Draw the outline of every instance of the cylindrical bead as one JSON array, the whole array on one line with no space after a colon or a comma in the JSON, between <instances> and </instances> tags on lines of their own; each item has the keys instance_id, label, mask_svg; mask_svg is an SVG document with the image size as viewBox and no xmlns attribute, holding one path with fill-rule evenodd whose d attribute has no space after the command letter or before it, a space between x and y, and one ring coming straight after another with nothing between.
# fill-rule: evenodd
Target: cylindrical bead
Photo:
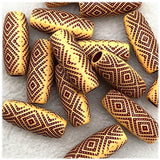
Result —
<instances>
[{"instance_id":1,"label":"cylindrical bead","mask_svg":"<svg viewBox=\"0 0 160 160\"><path fill-rule=\"evenodd\" d=\"M50 92L53 81L53 72L54 74L53 67L53 56L51 44L49 40L45 39L40 39L36 40L32 49L28 71L27 78L27 92L28 102L31 103L38 103L43 104L47 103L47 101L50 95Z\"/></svg>"},{"instance_id":2,"label":"cylindrical bead","mask_svg":"<svg viewBox=\"0 0 160 160\"><path fill-rule=\"evenodd\" d=\"M147 94L147 99L151 102L156 106L158 107L159 97L158 87L159 83L159 78L157 78L152 85Z\"/></svg>"},{"instance_id":3,"label":"cylindrical bead","mask_svg":"<svg viewBox=\"0 0 160 160\"><path fill-rule=\"evenodd\" d=\"M62 117L50 111L40 107L29 104L24 102L11 100L6 100L3 105L2 112L3 119L4 119L12 124L24 129L41 135L58 138L62 136L64 134L67 123L67 121Z\"/></svg>"},{"instance_id":4,"label":"cylindrical bead","mask_svg":"<svg viewBox=\"0 0 160 160\"><path fill-rule=\"evenodd\" d=\"M129 52L129 44L124 42L117 41L111 40L80 40L82 41L78 41L79 45L82 47L85 52L85 53L90 60L91 60L93 55L100 50L105 50L110 52L114 54L125 61L127 61L129 58L130 53Z\"/></svg>"},{"instance_id":5,"label":"cylindrical bead","mask_svg":"<svg viewBox=\"0 0 160 160\"><path fill-rule=\"evenodd\" d=\"M57 65L55 68L55 73L56 83L60 98L66 112L66 114L71 124L76 127L79 126L86 124L90 122L90 111L87 96L82 93L77 91L74 87L68 80L65 75L65 73L63 68L61 65Z\"/></svg>"},{"instance_id":6,"label":"cylindrical bead","mask_svg":"<svg viewBox=\"0 0 160 160\"><path fill-rule=\"evenodd\" d=\"M127 14L124 18L124 23L126 31L127 34L131 44L132 44L133 48L138 59L144 69L147 73L152 73L158 70L158 44L153 32L152 31L148 23L143 15L138 11L134 11L132 12Z\"/></svg>"},{"instance_id":7,"label":"cylindrical bead","mask_svg":"<svg viewBox=\"0 0 160 160\"><path fill-rule=\"evenodd\" d=\"M28 24L25 16L24 13L23 13L19 11L12 11L7 13L5 18L3 32L3 53L5 68L8 74L11 75L25 75L27 72L28 61L29 55L29 41Z\"/></svg>"},{"instance_id":8,"label":"cylindrical bead","mask_svg":"<svg viewBox=\"0 0 160 160\"><path fill-rule=\"evenodd\" d=\"M122 14L138 9L141 5L143 3L139 2L79 2L80 14L81 16L86 17L93 17L106 16L110 16Z\"/></svg>"},{"instance_id":9,"label":"cylindrical bead","mask_svg":"<svg viewBox=\"0 0 160 160\"><path fill-rule=\"evenodd\" d=\"M89 60L84 53L84 51L80 46L73 36L66 30L60 30L56 32L50 37L51 44L52 42L53 50L54 54L60 65L61 64L62 65L65 71L67 77L70 82L80 91L84 93L87 93L97 87L98 87L99 83L98 84L98 79L95 72L93 70Z\"/></svg>"},{"instance_id":10,"label":"cylindrical bead","mask_svg":"<svg viewBox=\"0 0 160 160\"><path fill-rule=\"evenodd\" d=\"M126 128L133 134L144 141L148 143L154 143L158 138L158 125L156 121L141 107L129 98L119 92L114 90L110 90L102 100L102 103L104 107L113 117L116 120L122 125Z\"/></svg>"},{"instance_id":11,"label":"cylindrical bead","mask_svg":"<svg viewBox=\"0 0 160 160\"><path fill-rule=\"evenodd\" d=\"M49 8L58 7L63 6L69 4L69 2L45 2L46 6Z\"/></svg>"},{"instance_id":12,"label":"cylindrical bead","mask_svg":"<svg viewBox=\"0 0 160 160\"><path fill-rule=\"evenodd\" d=\"M69 152L66 154L65 158L95 158L93 159L105 158L109 157L122 147L127 141L127 138L124 132L120 126L118 125L112 125L92 135L84 140L76 146Z\"/></svg>"},{"instance_id":13,"label":"cylindrical bead","mask_svg":"<svg viewBox=\"0 0 160 160\"><path fill-rule=\"evenodd\" d=\"M130 97L137 98L143 95L146 90L146 85L144 81L140 75L129 65L124 61L115 55L107 51L102 50L94 54L93 59L92 57L91 63L97 72L109 83L117 90L118 90L126 95Z\"/></svg>"},{"instance_id":14,"label":"cylindrical bead","mask_svg":"<svg viewBox=\"0 0 160 160\"><path fill-rule=\"evenodd\" d=\"M74 14L52 9L44 9L40 8L38 9L34 9L31 14L30 19L30 25L35 28L41 31L49 33L52 33L60 29L65 29L69 31L75 38L80 39L89 39L92 37L94 29L94 23L87 19L80 17L79 16Z\"/></svg>"}]
</instances>

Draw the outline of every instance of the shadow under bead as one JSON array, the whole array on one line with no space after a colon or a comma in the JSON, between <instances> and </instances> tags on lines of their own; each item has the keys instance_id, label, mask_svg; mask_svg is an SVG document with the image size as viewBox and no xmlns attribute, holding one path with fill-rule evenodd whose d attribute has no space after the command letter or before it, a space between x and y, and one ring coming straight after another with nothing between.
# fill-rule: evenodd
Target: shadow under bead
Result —
<instances>
[{"instance_id":1,"label":"shadow under bead","mask_svg":"<svg viewBox=\"0 0 160 160\"><path fill-rule=\"evenodd\" d=\"M79 43L79 44L83 49L84 50L86 55L89 60L91 60L93 55L98 51L101 50L105 50L110 52L114 54L125 61L128 61L130 53L129 48L129 44L124 42L117 41L111 40L82 40L77 42Z\"/></svg>"},{"instance_id":2,"label":"shadow under bead","mask_svg":"<svg viewBox=\"0 0 160 160\"><path fill-rule=\"evenodd\" d=\"M32 132L35 133L46 136L52 137L59 138L64 134L67 123L67 121L62 117L50 111L43 108L37 107L39 106L34 106L34 105L19 101L11 100L6 100L3 105L2 112L3 119L19 127Z\"/></svg>"},{"instance_id":3,"label":"shadow under bead","mask_svg":"<svg viewBox=\"0 0 160 160\"><path fill-rule=\"evenodd\" d=\"M109 16L113 16L126 13L137 9L141 6L142 2L79 2L80 14L81 16L86 17L94 17Z\"/></svg>"},{"instance_id":4,"label":"shadow under bead","mask_svg":"<svg viewBox=\"0 0 160 160\"><path fill-rule=\"evenodd\" d=\"M152 73L158 70L158 44L153 32L152 31L148 23L143 15L138 11L134 11L130 13L129 13L124 17L124 21L125 29L131 44L132 44L133 48L138 59L144 69L147 73Z\"/></svg>"},{"instance_id":5,"label":"shadow under bead","mask_svg":"<svg viewBox=\"0 0 160 160\"><path fill-rule=\"evenodd\" d=\"M93 55L91 62L92 65L99 74L101 76L110 84L112 85L112 87L130 97L137 98L141 97L145 92L146 90L146 85L144 81L140 75L128 64L124 61L115 55L107 51L101 50Z\"/></svg>"},{"instance_id":6,"label":"shadow under bead","mask_svg":"<svg viewBox=\"0 0 160 160\"><path fill-rule=\"evenodd\" d=\"M50 38L51 43L53 48L53 52L57 60L62 66L64 69L66 76L71 83L80 91L84 93L87 93L99 86L98 78L97 78L96 74L93 70L89 60L84 53L84 51L80 46L73 36L66 30L59 30L53 34L52 35Z\"/></svg>"},{"instance_id":7,"label":"shadow under bead","mask_svg":"<svg viewBox=\"0 0 160 160\"><path fill-rule=\"evenodd\" d=\"M6 70L9 75L24 75L27 73L27 69L29 57L29 39L28 24L26 19L25 14L19 11L11 11L6 14L4 22L3 35L3 55L5 67Z\"/></svg>"},{"instance_id":8,"label":"shadow under bead","mask_svg":"<svg viewBox=\"0 0 160 160\"><path fill-rule=\"evenodd\" d=\"M27 94L28 102L31 103L36 103L43 104L47 103L48 100L50 95L51 88L53 81L53 77L54 71L53 66L54 68L53 56L51 44L49 40L45 39L39 39L37 40L36 40L32 49L30 60L27 77Z\"/></svg>"},{"instance_id":9,"label":"shadow under bead","mask_svg":"<svg viewBox=\"0 0 160 160\"><path fill-rule=\"evenodd\" d=\"M77 145L69 152L68 152L64 158L92 158L96 159L103 158L107 158L109 157L121 148L127 141L127 137L122 129L119 125L113 125L101 130L87 138Z\"/></svg>"},{"instance_id":10,"label":"shadow under bead","mask_svg":"<svg viewBox=\"0 0 160 160\"><path fill-rule=\"evenodd\" d=\"M147 94L147 99L157 107L158 107L159 99L159 93L158 88L159 82L159 78L157 78L152 85Z\"/></svg>"},{"instance_id":11,"label":"shadow under bead","mask_svg":"<svg viewBox=\"0 0 160 160\"><path fill-rule=\"evenodd\" d=\"M92 37L94 29L94 23L91 21L85 18L80 17L77 15L70 13L58 10L50 9L37 8L32 11L30 18L30 25L34 28L47 33L53 33L58 30L61 29L65 29L69 31L75 38L80 39L89 39Z\"/></svg>"},{"instance_id":12,"label":"shadow under bead","mask_svg":"<svg viewBox=\"0 0 160 160\"><path fill-rule=\"evenodd\" d=\"M59 93L60 98L65 110L67 116L70 122L74 127L78 127L79 126L84 125L90 122L90 111L89 107L88 100L85 94L82 93L77 91L74 87L68 80L65 75L65 73L63 68L61 65L57 65L55 68L55 74L57 89Z\"/></svg>"},{"instance_id":13,"label":"shadow under bead","mask_svg":"<svg viewBox=\"0 0 160 160\"><path fill-rule=\"evenodd\" d=\"M112 115L115 120L116 120L133 134L142 140L146 142L151 144L155 142L158 138L158 123L141 107L129 98L127 97L123 94L119 92L114 90L110 90L102 100L102 104L107 111Z\"/></svg>"}]
</instances>

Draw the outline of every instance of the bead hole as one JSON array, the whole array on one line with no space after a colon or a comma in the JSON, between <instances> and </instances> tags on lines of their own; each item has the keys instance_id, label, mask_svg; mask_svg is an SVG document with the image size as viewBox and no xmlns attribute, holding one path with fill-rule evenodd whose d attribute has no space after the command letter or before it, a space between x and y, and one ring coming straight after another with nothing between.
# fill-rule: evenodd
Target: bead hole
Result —
<instances>
[{"instance_id":1,"label":"bead hole","mask_svg":"<svg viewBox=\"0 0 160 160\"><path fill-rule=\"evenodd\" d=\"M102 52L100 52L102 51L98 52L94 55L93 60L93 62L96 62L101 58Z\"/></svg>"}]
</instances>

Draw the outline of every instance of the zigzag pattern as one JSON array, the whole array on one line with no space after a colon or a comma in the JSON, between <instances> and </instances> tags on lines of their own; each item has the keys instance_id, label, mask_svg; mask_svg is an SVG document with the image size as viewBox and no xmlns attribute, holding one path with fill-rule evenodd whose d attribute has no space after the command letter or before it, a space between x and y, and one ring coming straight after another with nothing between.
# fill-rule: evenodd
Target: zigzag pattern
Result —
<instances>
[{"instance_id":1,"label":"zigzag pattern","mask_svg":"<svg viewBox=\"0 0 160 160\"><path fill-rule=\"evenodd\" d=\"M149 101L151 102L156 106L158 107L159 96L158 87L159 82L159 78L157 78L152 85L147 94L147 99L151 100Z\"/></svg>"},{"instance_id":2,"label":"zigzag pattern","mask_svg":"<svg viewBox=\"0 0 160 160\"><path fill-rule=\"evenodd\" d=\"M146 71L146 72L150 73L154 72L158 70L158 45L154 35L148 23L145 19L143 15L140 12L136 11L135 11L128 14L124 17L124 22L127 34L131 44L132 44L133 48L138 59L141 64Z\"/></svg>"},{"instance_id":3,"label":"zigzag pattern","mask_svg":"<svg viewBox=\"0 0 160 160\"><path fill-rule=\"evenodd\" d=\"M31 103L39 103L43 104L46 103L49 97L51 88L53 81L53 72L54 74L53 67L53 60L52 49L50 41L49 41L45 39L38 39L34 44L31 54L28 72L27 77L27 92L28 102Z\"/></svg>"},{"instance_id":4,"label":"zigzag pattern","mask_svg":"<svg viewBox=\"0 0 160 160\"><path fill-rule=\"evenodd\" d=\"M144 141L148 143L154 143L158 138L158 125L156 121L141 107L130 99L131 98L126 97L122 94L119 92L114 90L110 90L107 94L102 100L102 103L106 110L122 125L126 128L133 134Z\"/></svg>"},{"instance_id":5,"label":"zigzag pattern","mask_svg":"<svg viewBox=\"0 0 160 160\"><path fill-rule=\"evenodd\" d=\"M55 69L55 76L56 80L57 88L58 89L62 104L63 104L66 114L71 124L76 127L79 126L86 124L90 122L90 111L88 102L87 97L83 94L75 90L75 89L65 76L65 73L63 67L59 65L57 65Z\"/></svg>"},{"instance_id":6,"label":"zigzag pattern","mask_svg":"<svg viewBox=\"0 0 160 160\"><path fill-rule=\"evenodd\" d=\"M83 41L78 41L79 45L82 47L85 52L85 53L90 60L91 60L93 55L100 50L106 50L114 54L120 58L126 61L129 59L129 46L128 44L123 42L110 40L111 41L105 40L81 40Z\"/></svg>"},{"instance_id":7,"label":"zigzag pattern","mask_svg":"<svg viewBox=\"0 0 160 160\"><path fill-rule=\"evenodd\" d=\"M68 79L78 90L84 92L82 93L87 93L95 88L99 85L97 76L96 75L92 68L92 67L89 61L84 53L83 49L80 46L72 35L66 30L60 30L56 32L55 32L50 38L53 48L54 51L53 52L55 56L58 61L63 67L65 72Z\"/></svg>"},{"instance_id":8,"label":"zigzag pattern","mask_svg":"<svg viewBox=\"0 0 160 160\"><path fill-rule=\"evenodd\" d=\"M66 154L65 158L97 158L95 159L102 158L107 158L118 150L126 143L127 139L127 138L121 127L118 125L112 125L96 133L84 140L69 152Z\"/></svg>"},{"instance_id":9,"label":"zigzag pattern","mask_svg":"<svg viewBox=\"0 0 160 160\"><path fill-rule=\"evenodd\" d=\"M8 13L5 18L3 32L3 54L5 66L6 70L9 75L25 75L27 71L28 58L29 54L29 39L28 26L27 21L25 16L22 12L18 11L14 11Z\"/></svg>"},{"instance_id":10,"label":"zigzag pattern","mask_svg":"<svg viewBox=\"0 0 160 160\"><path fill-rule=\"evenodd\" d=\"M90 39L92 36L94 28L94 23L89 20L85 19L73 14L57 10L45 9L34 9L31 14L30 21L30 25L35 28L41 31L47 32L48 33L52 33L60 29L65 29L69 31L75 38L80 39Z\"/></svg>"},{"instance_id":11,"label":"zigzag pattern","mask_svg":"<svg viewBox=\"0 0 160 160\"><path fill-rule=\"evenodd\" d=\"M63 6L69 4L68 2L45 2L46 6L50 8L54 7L58 7Z\"/></svg>"},{"instance_id":12,"label":"zigzag pattern","mask_svg":"<svg viewBox=\"0 0 160 160\"><path fill-rule=\"evenodd\" d=\"M4 102L2 111L3 119L13 124L13 125L17 125L19 127L32 132L46 136L59 138L60 137L64 134L67 123L67 121L58 115L43 108L37 107L39 106L34 106L30 104L18 101L9 100Z\"/></svg>"},{"instance_id":13,"label":"zigzag pattern","mask_svg":"<svg viewBox=\"0 0 160 160\"><path fill-rule=\"evenodd\" d=\"M95 53L95 54L92 59L91 63L92 65L99 74L108 82L112 85L112 87L130 97L137 98L143 95L146 90L146 85L144 81L140 75L130 66L124 61L115 55L107 51L102 50L102 51Z\"/></svg>"},{"instance_id":14,"label":"zigzag pattern","mask_svg":"<svg viewBox=\"0 0 160 160\"><path fill-rule=\"evenodd\" d=\"M108 16L123 14L137 9L141 6L141 4L143 3L139 2L81 2L79 3L80 11L80 15L86 17L91 17Z\"/></svg>"}]
</instances>

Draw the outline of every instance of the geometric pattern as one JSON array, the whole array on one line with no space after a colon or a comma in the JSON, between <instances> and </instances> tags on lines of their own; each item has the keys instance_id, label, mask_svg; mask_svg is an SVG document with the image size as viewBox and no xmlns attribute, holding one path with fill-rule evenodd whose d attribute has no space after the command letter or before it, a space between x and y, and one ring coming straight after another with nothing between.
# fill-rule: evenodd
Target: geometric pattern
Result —
<instances>
[{"instance_id":1,"label":"geometric pattern","mask_svg":"<svg viewBox=\"0 0 160 160\"><path fill-rule=\"evenodd\" d=\"M52 137L59 138L64 134L67 123L67 121L62 117L50 111L40 107L29 104L24 102L11 100L6 100L3 105L2 112L3 119L19 127L32 132L35 133L46 136Z\"/></svg>"},{"instance_id":2,"label":"geometric pattern","mask_svg":"<svg viewBox=\"0 0 160 160\"><path fill-rule=\"evenodd\" d=\"M66 30L59 30L53 34L52 35L50 38L51 43L53 47L53 52L57 60L62 66L64 69L66 76L71 83L80 91L84 93L88 93L89 92L95 88L98 87L99 83L98 84L98 79L95 72L93 70L89 60L84 53L84 51L80 46L72 35Z\"/></svg>"},{"instance_id":3,"label":"geometric pattern","mask_svg":"<svg viewBox=\"0 0 160 160\"><path fill-rule=\"evenodd\" d=\"M38 9L34 9L31 14L30 19L30 25L36 29L37 29L40 31L42 31L48 33L52 33L60 29L65 29L69 31L75 38L80 39L89 39L92 37L94 29L94 23L91 21L85 18L80 17L77 15L70 13L62 11L51 9L44 9L40 8Z\"/></svg>"},{"instance_id":4,"label":"geometric pattern","mask_svg":"<svg viewBox=\"0 0 160 160\"><path fill-rule=\"evenodd\" d=\"M57 7L63 6L68 4L70 3L64 2L45 2L45 3L48 8Z\"/></svg>"},{"instance_id":5,"label":"geometric pattern","mask_svg":"<svg viewBox=\"0 0 160 160\"><path fill-rule=\"evenodd\" d=\"M147 73L152 73L158 70L158 44L156 39L155 38L154 34L151 29L148 23L145 18L140 12L136 11L135 11L128 14L124 17L124 21L126 32L135 52L136 55L143 68L144 68Z\"/></svg>"},{"instance_id":6,"label":"geometric pattern","mask_svg":"<svg viewBox=\"0 0 160 160\"><path fill-rule=\"evenodd\" d=\"M27 71L28 60L29 56L29 41L28 24L25 16L24 13L23 13L19 11L10 11L12 12L8 12L5 18L3 32L3 53L5 68L8 74L11 75L25 75Z\"/></svg>"},{"instance_id":7,"label":"geometric pattern","mask_svg":"<svg viewBox=\"0 0 160 160\"><path fill-rule=\"evenodd\" d=\"M86 96L82 93L77 91L73 86L68 80L65 75L65 73L63 68L61 65L57 65L55 68L55 74L57 89L59 93L60 98L65 110L67 116L71 124L75 127L80 126L86 124L90 122L90 111L88 101Z\"/></svg>"},{"instance_id":8,"label":"geometric pattern","mask_svg":"<svg viewBox=\"0 0 160 160\"><path fill-rule=\"evenodd\" d=\"M122 14L138 9L141 5L143 3L139 2L79 2L80 11L80 15L84 17L93 17L106 16L110 16Z\"/></svg>"},{"instance_id":9,"label":"geometric pattern","mask_svg":"<svg viewBox=\"0 0 160 160\"><path fill-rule=\"evenodd\" d=\"M93 55L94 55L94 53L99 51L100 50L106 50L114 54L123 60L126 61L129 59L129 44L124 42L117 41L111 40L81 40L83 41L78 41L79 45L82 47L85 52L85 53L90 60L91 60Z\"/></svg>"},{"instance_id":10,"label":"geometric pattern","mask_svg":"<svg viewBox=\"0 0 160 160\"><path fill-rule=\"evenodd\" d=\"M116 120L123 126L127 129L133 134L142 140L148 143L154 143L158 138L158 123L141 107L129 98L124 95L121 93L115 90L110 90L102 100L102 103L104 107L113 117Z\"/></svg>"},{"instance_id":11,"label":"geometric pattern","mask_svg":"<svg viewBox=\"0 0 160 160\"><path fill-rule=\"evenodd\" d=\"M144 81L140 75L129 65L124 61L115 55L107 51L102 50L94 54L93 57L91 61L92 66L93 66L99 75L103 77L114 89L118 90L123 93L127 96L135 98L137 98L143 95L146 90L146 85Z\"/></svg>"},{"instance_id":12,"label":"geometric pattern","mask_svg":"<svg viewBox=\"0 0 160 160\"><path fill-rule=\"evenodd\" d=\"M149 90L147 94L147 99L154 104L154 105L158 107L159 96L158 89L159 79L157 78L152 85Z\"/></svg>"},{"instance_id":13,"label":"geometric pattern","mask_svg":"<svg viewBox=\"0 0 160 160\"><path fill-rule=\"evenodd\" d=\"M127 142L127 138L121 127L118 125L112 125L92 135L80 143L69 152L68 152L64 158L97 158L95 159L101 158L105 158L109 157L118 150Z\"/></svg>"},{"instance_id":14,"label":"geometric pattern","mask_svg":"<svg viewBox=\"0 0 160 160\"><path fill-rule=\"evenodd\" d=\"M53 72L54 74L53 67L53 56L51 44L49 40L43 39L38 39L34 44L33 48L31 53L30 60L27 77L27 92L28 102L31 103L38 103L43 104L47 103L47 101L50 95L51 88L53 81Z\"/></svg>"}]
</instances>

